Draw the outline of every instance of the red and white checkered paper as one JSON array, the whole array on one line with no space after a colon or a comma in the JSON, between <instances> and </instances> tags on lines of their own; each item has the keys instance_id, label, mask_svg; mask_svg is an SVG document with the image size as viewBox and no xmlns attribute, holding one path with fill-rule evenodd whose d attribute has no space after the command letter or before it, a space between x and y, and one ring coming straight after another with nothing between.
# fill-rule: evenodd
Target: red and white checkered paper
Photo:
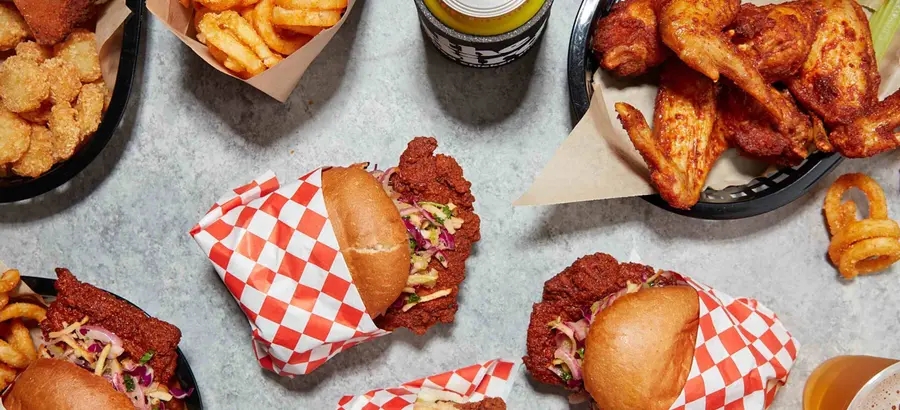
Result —
<instances>
[{"instance_id":1,"label":"red and white checkered paper","mask_svg":"<svg viewBox=\"0 0 900 410\"><path fill-rule=\"evenodd\" d=\"M322 169L318 169L283 186L271 171L220 199L190 232L246 315L251 326L254 351L261 366L280 375L290 376L308 374L338 353L355 345L390 333L377 327L367 312L341 253L325 205L322 190Z\"/></svg>"},{"instance_id":2,"label":"red and white checkered paper","mask_svg":"<svg viewBox=\"0 0 900 410\"><path fill-rule=\"evenodd\" d=\"M518 359L497 359L433 376L409 382L397 387L374 390L359 396L344 396L338 403L337 410L411 410L417 398L419 391L423 389L430 389L455 393L463 397L467 403L477 402L487 398L500 398L506 401L513 386L518 373L517 369L520 363Z\"/></svg>"},{"instance_id":3,"label":"red and white checkered paper","mask_svg":"<svg viewBox=\"0 0 900 410\"><path fill-rule=\"evenodd\" d=\"M684 388L670 410L762 410L768 408L774 398L778 388L786 382L790 370L797 356L798 344L774 313L754 299L732 297L686 277L680 277L698 291L700 312L698 330L692 366Z\"/></svg>"}]
</instances>

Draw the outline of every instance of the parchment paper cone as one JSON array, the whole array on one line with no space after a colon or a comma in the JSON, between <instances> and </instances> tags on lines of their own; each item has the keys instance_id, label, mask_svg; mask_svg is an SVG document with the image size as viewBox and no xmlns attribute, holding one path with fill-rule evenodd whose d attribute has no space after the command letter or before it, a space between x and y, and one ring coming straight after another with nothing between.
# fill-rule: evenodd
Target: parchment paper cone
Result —
<instances>
[{"instance_id":1,"label":"parchment paper cone","mask_svg":"<svg viewBox=\"0 0 900 410\"><path fill-rule=\"evenodd\" d=\"M594 75L594 93L588 111L571 132L525 193L512 204L517 206L528 205L544 205L646 195L655 193L655 189L649 184L647 167L617 119L614 104L618 102L628 102L640 110L652 125L654 103L658 88L656 84L639 83L632 80L620 79L599 70ZM741 185L768 172L769 167L763 163L740 157L735 150L728 150L715 164L707 178L707 187L718 189L733 185ZM895 36L890 49L879 62L882 81L879 95L882 99L900 88L900 36ZM782 2L767 0L750 0L752 4L762 5Z\"/></svg>"},{"instance_id":2,"label":"parchment paper cone","mask_svg":"<svg viewBox=\"0 0 900 410\"><path fill-rule=\"evenodd\" d=\"M285 102L298 83L308 67L330 41L346 20L357 0L349 0L347 9L341 19L335 26L323 31L294 53L287 57L280 63L262 73L247 80L243 80L233 75L221 64L212 57L207 47L192 37L193 33L192 20L194 10L183 7L178 0L147 0L147 9L158 18L178 37L199 56L212 66L221 72L247 83L281 102Z\"/></svg>"}]
</instances>

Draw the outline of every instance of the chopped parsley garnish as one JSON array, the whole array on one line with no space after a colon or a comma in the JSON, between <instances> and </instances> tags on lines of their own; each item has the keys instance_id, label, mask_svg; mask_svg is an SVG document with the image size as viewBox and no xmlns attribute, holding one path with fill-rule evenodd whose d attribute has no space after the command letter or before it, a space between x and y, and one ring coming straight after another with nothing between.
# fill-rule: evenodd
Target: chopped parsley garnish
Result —
<instances>
[{"instance_id":1,"label":"chopped parsley garnish","mask_svg":"<svg viewBox=\"0 0 900 410\"><path fill-rule=\"evenodd\" d=\"M416 294L411 294L407 299L407 303L415 303L419 302L421 298Z\"/></svg>"},{"instance_id":2,"label":"chopped parsley garnish","mask_svg":"<svg viewBox=\"0 0 900 410\"><path fill-rule=\"evenodd\" d=\"M563 381L568 382L572 380L572 375L565 367L561 368L562 377Z\"/></svg>"},{"instance_id":3,"label":"chopped parsley garnish","mask_svg":"<svg viewBox=\"0 0 900 410\"><path fill-rule=\"evenodd\" d=\"M583 359L584 357L584 349L583 347L576 350L576 354L578 357Z\"/></svg>"},{"instance_id":4,"label":"chopped parsley garnish","mask_svg":"<svg viewBox=\"0 0 900 410\"><path fill-rule=\"evenodd\" d=\"M126 387L127 392L133 392L135 388L135 383L133 379L129 376L125 376L124 378L124 382Z\"/></svg>"},{"instance_id":5,"label":"chopped parsley garnish","mask_svg":"<svg viewBox=\"0 0 900 410\"><path fill-rule=\"evenodd\" d=\"M408 239L409 243L409 247L411 252L413 252L416 250L417 244L415 240L411 238Z\"/></svg>"},{"instance_id":6,"label":"chopped parsley garnish","mask_svg":"<svg viewBox=\"0 0 900 410\"><path fill-rule=\"evenodd\" d=\"M150 361L155 354L156 352L153 350L149 350L143 354L139 361L140 364L145 364Z\"/></svg>"}]
</instances>

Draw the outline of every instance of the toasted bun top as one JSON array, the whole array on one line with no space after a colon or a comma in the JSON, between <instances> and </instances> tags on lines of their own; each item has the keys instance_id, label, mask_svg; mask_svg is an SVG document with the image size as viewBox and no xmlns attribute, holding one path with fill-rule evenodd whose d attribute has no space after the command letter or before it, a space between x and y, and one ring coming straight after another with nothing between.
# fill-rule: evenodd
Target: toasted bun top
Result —
<instances>
[{"instance_id":1,"label":"toasted bun top","mask_svg":"<svg viewBox=\"0 0 900 410\"><path fill-rule=\"evenodd\" d=\"M410 257L409 244L405 226L396 207L377 180L363 169L335 167L323 172L323 192L325 203L340 249L368 312L373 317L382 314L397 300L406 284L410 267Z\"/></svg>"},{"instance_id":2,"label":"toasted bun top","mask_svg":"<svg viewBox=\"0 0 900 410\"><path fill-rule=\"evenodd\" d=\"M18 377L3 404L7 410L91 410L98 409L121 410L133 410L134 406L126 395L115 390L107 380L66 361L42 358L37 360Z\"/></svg>"},{"instance_id":3,"label":"toasted bun top","mask_svg":"<svg viewBox=\"0 0 900 410\"><path fill-rule=\"evenodd\" d=\"M631 409L668 410L683 389L692 363L699 317L699 300L695 290L687 285L647 289L621 297L611 306L598 314L591 326L585 345L583 367L585 388L603 410L626 410Z\"/></svg>"}]
</instances>

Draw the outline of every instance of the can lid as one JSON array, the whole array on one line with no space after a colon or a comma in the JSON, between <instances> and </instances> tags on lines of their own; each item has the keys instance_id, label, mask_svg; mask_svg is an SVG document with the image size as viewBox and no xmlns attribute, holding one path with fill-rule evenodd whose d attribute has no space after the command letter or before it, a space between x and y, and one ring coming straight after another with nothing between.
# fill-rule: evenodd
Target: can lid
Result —
<instances>
[{"instance_id":1,"label":"can lid","mask_svg":"<svg viewBox=\"0 0 900 410\"><path fill-rule=\"evenodd\" d=\"M458 12L469 17L480 18L490 18L499 17L514 11L528 0L442 0L446 5Z\"/></svg>"}]
</instances>

